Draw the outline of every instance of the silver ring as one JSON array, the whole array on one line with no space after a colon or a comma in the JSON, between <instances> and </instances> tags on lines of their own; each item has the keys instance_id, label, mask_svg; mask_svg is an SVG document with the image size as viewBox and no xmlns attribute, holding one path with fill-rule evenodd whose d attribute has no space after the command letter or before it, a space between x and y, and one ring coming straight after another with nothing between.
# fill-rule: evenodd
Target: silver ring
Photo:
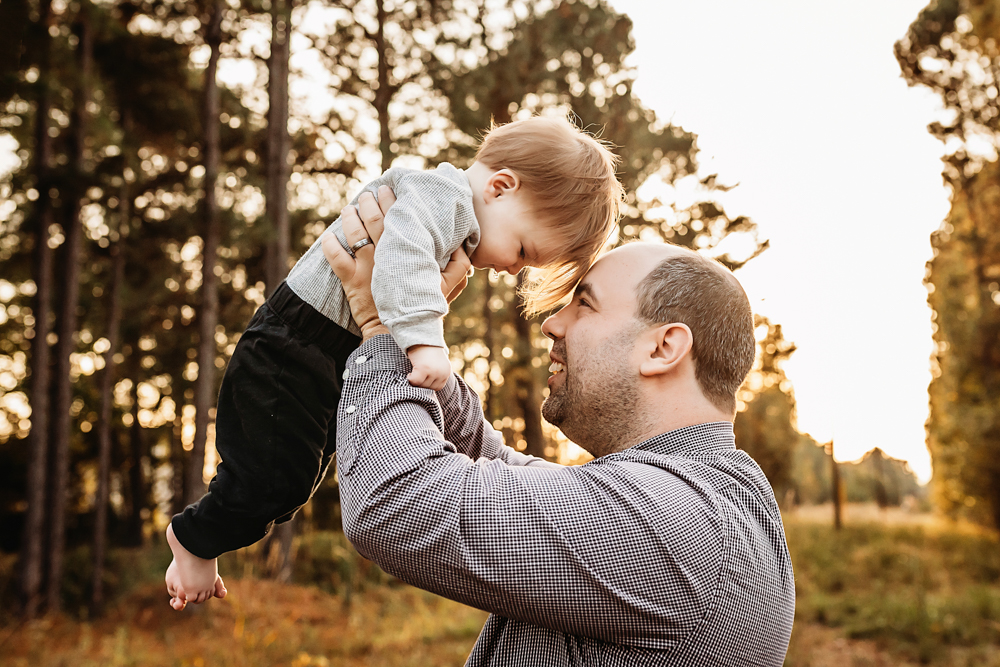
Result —
<instances>
[{"instance_id":1,"label":"silver ring","mask_svg":"<svg viewBox=\"0 0 1000 667\"><path fill-rule=\"evenodd\" d=\"M373 243L370 238L364 238L350 246L351 253L353 254L357 252L361 248L365 246Z\"/></svg>"}]
</instances>

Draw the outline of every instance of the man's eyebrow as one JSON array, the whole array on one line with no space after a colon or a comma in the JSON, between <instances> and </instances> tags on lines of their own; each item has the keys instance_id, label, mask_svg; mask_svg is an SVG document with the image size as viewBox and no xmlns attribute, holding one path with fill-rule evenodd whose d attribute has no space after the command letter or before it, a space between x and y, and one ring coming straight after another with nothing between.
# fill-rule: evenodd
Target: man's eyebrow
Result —
<instances>
[{"instance_id":1,"label":"man's eyebrow","mask_svg":"<svg viewBox=\"0 0 1000 667\"><path fill-rule=\"evenodd\" d=\"M585 281L581 281L577 286L575 290L574 296L579 297L585 295L589 296L592 301L599 304L599 300L597 297L591 284Z\"/></svg>"}]
</instances>

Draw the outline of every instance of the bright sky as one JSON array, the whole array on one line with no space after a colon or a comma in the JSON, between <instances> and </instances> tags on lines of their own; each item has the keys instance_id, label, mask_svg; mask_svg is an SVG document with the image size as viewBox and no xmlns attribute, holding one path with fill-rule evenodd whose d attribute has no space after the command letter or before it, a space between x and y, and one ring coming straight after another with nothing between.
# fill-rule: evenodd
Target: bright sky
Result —
<instances>
[{"instance_id":1,"label":"bright sky","mask_svg":"<svg viewBox=\"0 0 1000 667\"><path fill-rule=\"evenodd\" d=\"M907 459L922 481L930 478L930 462L925 443L931 328L923 277L930 251L929 236L948 212L948 195L940 177L942 146L925 131L941 106L931 91L906 87L891 49L929 0L843 0L819 2L796 0L698 0L611 0L614 7L632 17L637 48L631 63L637 67L636 94L659 115L697 134L703 173L719 172L722 182L741 184L722 200L730 213L750 215L772 247L738 273L756 311L783 325L785 336L799 347L785 368L796 389L800 429L820 441L834 440L838 460L853 460L877 445L892 456Z\"/></svg>"}]
</instances>

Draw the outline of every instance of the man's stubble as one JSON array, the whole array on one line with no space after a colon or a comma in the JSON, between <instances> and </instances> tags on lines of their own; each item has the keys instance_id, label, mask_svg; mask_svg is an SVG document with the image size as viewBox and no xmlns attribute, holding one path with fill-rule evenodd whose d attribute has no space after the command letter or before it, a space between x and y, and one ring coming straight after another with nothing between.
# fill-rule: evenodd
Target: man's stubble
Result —
<instances>
[{"instance_id":1,"label":"man's stubble","mask_svg":"<svg viewBox=\"0 0 1000 667\"><path fill-rule=\"evenodd\" d=\"M567 350L565 339L558 340L552 345L556 356L565 360L566 376L561 385L553 389L542 405L542 416L550 423L560 428L567 437L596 457L618 451L639 443L646 424L645 416L638 413L639 400L639 380L636 372L629 368L628 359L642 326L633 322L595 349L581 349Z\"/></svg>"}]
</instances>

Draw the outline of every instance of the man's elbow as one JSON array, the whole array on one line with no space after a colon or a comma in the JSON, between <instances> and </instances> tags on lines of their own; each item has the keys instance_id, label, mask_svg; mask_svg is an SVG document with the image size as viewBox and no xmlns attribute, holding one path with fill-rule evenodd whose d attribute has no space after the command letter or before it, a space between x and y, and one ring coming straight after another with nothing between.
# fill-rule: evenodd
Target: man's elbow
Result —
<instances>
[{"instance_id":1,"label":"man's elbow","mask_svg":"<svg viewBox=\"0 0 1000 667\"><path fill-rule=\"evenodd\" d=\"M363 542L367 536L367 532L362 522L357 519L357 517L349 516L345 513L342 518L342 528L345 536L351 544L357 548L359 543Z\"/></svg>"},{"instance_id":2,"label":"man's elbow","mask_svg":"<svg viewBox=\"0 0 1000 667\"><path fill-rule=\"evenodd\" d=\"M365 512L356 514L344 513L342 523L343 531L345 536L359 554L371 560L372 546L378 542L377 525L372 521L370 516L366 518Z\"/></svg>"}]
</instances>

